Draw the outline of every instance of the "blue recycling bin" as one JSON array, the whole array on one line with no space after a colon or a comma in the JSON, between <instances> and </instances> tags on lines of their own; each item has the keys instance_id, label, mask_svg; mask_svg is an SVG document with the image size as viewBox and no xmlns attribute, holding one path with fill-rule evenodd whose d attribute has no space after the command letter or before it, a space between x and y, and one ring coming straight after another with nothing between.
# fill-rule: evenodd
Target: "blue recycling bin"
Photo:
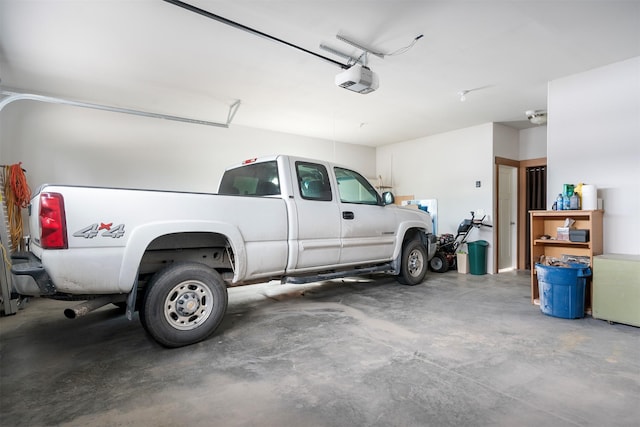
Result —
<instances>
[{"instance_id":1,"label":"blue recycling bin","mask_svg":"<svg viewBox=\"0 0 640 427\"><path fill-rule=\"evenodd\" d=\"M591 269L585 264L571 264L568 266L549 266L536 263L535 267L538 279L538 284L540 300L540 308L543 313L550 316L569 319L584 318L584 313L585 293L587 278L591 276Z\"/></svg>"}]
</instances>

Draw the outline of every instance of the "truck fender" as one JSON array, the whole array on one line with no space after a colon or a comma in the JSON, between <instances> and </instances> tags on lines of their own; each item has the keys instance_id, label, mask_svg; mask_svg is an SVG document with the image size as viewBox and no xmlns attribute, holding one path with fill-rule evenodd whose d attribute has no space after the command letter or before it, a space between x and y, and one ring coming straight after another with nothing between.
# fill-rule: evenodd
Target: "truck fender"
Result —
<instances>
[{"instance_id":1,"label":"truck fender","mask_svg":"<svg viewBox=\"0 0 640 427\"><path fill-rule=\"evenodd\" d=\"M223 235L227 238L235 257L234 275L233 282L237 281L244 277L246 266L246 259L245 242L238 228L231 224L214 221L167 221L144 224L131 231L123 256L119 279L119 287L122 292L130 292L137 281L138 267L147 248L153 240L159 237L170 234L194 232L209 232Z\"/></svg>"},{"instance_id":2,"label":"truck fender","mask_svg":"<svg viewBox=\"0 0 640 427\"><path fill-rule=\"evenodd\" d=\"M424 229L424 223L420 222L406 221L400 224L398 228L397 238L393 255L393 259L395 260L400 258L403 245L408 230L414 229L418 229L422 232L419 234L427 236L425 235L429 231ZM424 239L423 242L429 252L429 246Z\"/></svg>"},{"instance_id":3,"label":"truck fender","mask_svg":"<svg viewBox=\"0 0 640 427\"><path fill-rule=\"evenodd\" d=\"M400 274L401 269L402 251L406 235L411 229L419 231L414 238L418 238L426 248L427 254L427 259L430 260L436 252L435 247L436 249L435 239L432 234L420 227L420 224L415 224L412 226L404 227L403 231L397 234L399 237L393 259L391 264L392 268L392 274L396 275Z\"/></svg>"}]
</instances>

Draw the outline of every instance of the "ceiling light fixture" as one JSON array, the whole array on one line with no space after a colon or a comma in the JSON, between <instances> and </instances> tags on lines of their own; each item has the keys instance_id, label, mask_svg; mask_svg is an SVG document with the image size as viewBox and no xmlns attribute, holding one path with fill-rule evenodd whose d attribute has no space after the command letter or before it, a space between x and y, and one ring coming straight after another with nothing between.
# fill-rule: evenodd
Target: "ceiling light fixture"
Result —
<instances>
[{"instance_id":1,"label":"ceiling light fixture","mask_svg":"<svg viewBox=\"0 0 640 427\"><path fill-rule=\"evenodd\" d=\"M547 121L547 114L546 110L528 110L525 114L530 122L537 125L541 125L546 123Z\"/></svg>"},{"instance_id":2,"label":"ceiling light fixture","mask_svg":"<svg viewBox=\"0 0 640 427\"><path fill-rule=\"evenodd\" d=\"M480 90L492 87L494 85L484 85L486 86L482 86L466 90L462 90L458 92L457 93L458 96L460 100L460 102L465 102L466 100L467 95L471 92Z\"/></svg>"}]
</instances>

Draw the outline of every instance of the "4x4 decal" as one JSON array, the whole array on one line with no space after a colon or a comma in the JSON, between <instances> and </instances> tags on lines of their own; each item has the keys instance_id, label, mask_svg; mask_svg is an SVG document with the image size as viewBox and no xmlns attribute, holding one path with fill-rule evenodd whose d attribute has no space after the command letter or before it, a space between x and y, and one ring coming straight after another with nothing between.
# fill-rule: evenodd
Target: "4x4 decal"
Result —
<instances>
[{"instance_id":1,"label":"4x4 decal","mask_svg":"<svg viewBox=\"0 0 640 427\"><path fill-rule=\"evenodd\" d=\"M122 237L125 233L125 225L121 224L113 227L113 223L102 223L95 223L80 230L79 230L72 235L75 237L82 237L88 239L95 238L102 230L101 236L104 237L118 238Z\"/></svg>"}]
</instances>

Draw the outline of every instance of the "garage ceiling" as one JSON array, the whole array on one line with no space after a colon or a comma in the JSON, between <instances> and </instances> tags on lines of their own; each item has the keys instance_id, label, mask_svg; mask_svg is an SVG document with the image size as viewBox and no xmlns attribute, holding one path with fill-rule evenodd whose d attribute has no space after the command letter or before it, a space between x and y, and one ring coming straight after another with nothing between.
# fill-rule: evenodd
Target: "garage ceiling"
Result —
<instances>
[{"instance_id":1,"label":"garage ceiling","mask_svg":"<svg viewBox=\"0 0 640 427\"><path fill-rule=\"evenodd\" d=\"M344 142L377 146L489 122L499 122L519 128L529 125L523 113L528 109L546 109L548 81L640 55L640 1L600 0L529 1L325 0L240 0L228 1L186 0L195 6L340 62L347 61L318 47L321 43L357 57L362 52L336 38L337 34L387 54L409 44L417 35L425 35L403 55L383 58L369 57L369 67L380 76L380 89L364 96L334 86L334 78L342 69L307 53L248 33L159 0L118 1L0 0L0 75L2 87L92 102L214 121L226 121L229 106L239 98L242 102L232 124L273 130ZM471 89L462 103L458 92Z\"/></svg>"}]
</instances>

